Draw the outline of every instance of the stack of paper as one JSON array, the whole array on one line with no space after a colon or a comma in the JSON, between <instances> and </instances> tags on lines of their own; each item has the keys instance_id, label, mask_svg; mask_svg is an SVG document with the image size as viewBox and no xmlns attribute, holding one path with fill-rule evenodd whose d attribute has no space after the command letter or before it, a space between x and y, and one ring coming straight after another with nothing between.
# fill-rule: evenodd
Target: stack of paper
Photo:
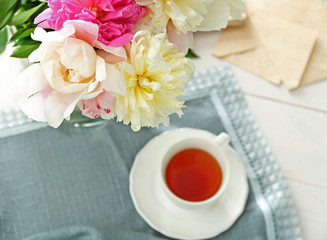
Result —
<instances>
[{"instance_id":1,"label":"stack of paper","mask_svg":"<svg viewBox=\"0 0 327 240\"><path fill-rule=\"evenodd\" d=\"M284 83L288 89L294 89L300 86L318 81L327 78L327 9L321 0L246 0L248 15L244 25L237 27L229 28L223 31L221 37L213 50L213 54L232 63L258 75L275 84Z\"/></svg>"}]
</instances>

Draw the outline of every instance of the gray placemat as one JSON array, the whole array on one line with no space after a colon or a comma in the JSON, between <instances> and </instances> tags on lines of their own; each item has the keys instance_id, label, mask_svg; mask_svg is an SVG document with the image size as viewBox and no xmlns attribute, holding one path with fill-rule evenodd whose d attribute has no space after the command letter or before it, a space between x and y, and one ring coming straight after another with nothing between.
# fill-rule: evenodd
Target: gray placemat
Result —
<instances>
[{"instance_id":1,"label":"gray placemat","mask_svg":"<svg viewBox=\"0 0 327 240\"><path fill-rule=\"evenodd\" d=\"M215 238L220 240L235 239L250 240L301 239L300 231L292 201L286 182L270 150L257 128L229 67L218 67L198 71L187 86L187 94L183 96L187 106L181 119L172 115L170 127L154 129L145 128L135 134L128 126L110 121L92 128L75 128L66 124L54 130L43 123L37 123L29 120L17 109L9 109L0 113L0 239L9 240L27 239L32 240L48 240L52 239L67 240L73 239L84 240L117 239L166 239L166 237L151 229L135 210L128 191L128 175L136 153L153 137L163 132L183 127L190 127L208 130L216 134L225 131L230 134L232 144L240 156L249 176L250 192L244 213L230 229Z\"/></svg>"}]
</instances>

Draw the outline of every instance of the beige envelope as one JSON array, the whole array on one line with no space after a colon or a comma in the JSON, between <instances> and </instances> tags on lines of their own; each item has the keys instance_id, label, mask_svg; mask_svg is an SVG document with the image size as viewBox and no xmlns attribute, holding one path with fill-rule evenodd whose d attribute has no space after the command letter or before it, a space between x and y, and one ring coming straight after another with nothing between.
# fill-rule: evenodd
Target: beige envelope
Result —
<instances>
[{"instance_id":1,"label":"beige envelope","mask_svg":"<svg viewBox=\"0 0 327 240\"><path fill-rule=\"evenodd\" d=\"M272 0L247 0L248 18L245 24L241 27L229 28L224 31L213 51L213 54L256 74L268 80L273 83L278 84L282 81L289 89L294 89L301 85L310 83L327 78L327 10L321 0Z\"/></svg>"}]
</instances>

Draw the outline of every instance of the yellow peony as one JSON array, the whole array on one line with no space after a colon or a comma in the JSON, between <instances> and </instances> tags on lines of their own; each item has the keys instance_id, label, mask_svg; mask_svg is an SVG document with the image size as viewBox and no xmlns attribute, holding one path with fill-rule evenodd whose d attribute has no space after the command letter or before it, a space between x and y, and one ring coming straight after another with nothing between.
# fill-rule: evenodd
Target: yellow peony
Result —
<instances>
[{"instance_id":1,"label":"yellow peony","mask_svg":"<svg viewBox=\"0 0 327 240\"><path fill-rule=\"evenodd\" d=\"M174 44L170 43L164 34L151 35L149 31L138 31L132 40L129 52L129 57L126 62L119 63L117 67L124 76L127 90L126 95L117 97L115 105L112 112L116 115L117 121L121 121L125 124L131 124L131 128L136 132L142 127L157 127L162 122L165 126L169 125L169 115L175 113L181 116L184 103L176 98L184 93L184 89L189 77L193 74L194 70L193 62L185 57Z\"/></svg>"}]
</instances>

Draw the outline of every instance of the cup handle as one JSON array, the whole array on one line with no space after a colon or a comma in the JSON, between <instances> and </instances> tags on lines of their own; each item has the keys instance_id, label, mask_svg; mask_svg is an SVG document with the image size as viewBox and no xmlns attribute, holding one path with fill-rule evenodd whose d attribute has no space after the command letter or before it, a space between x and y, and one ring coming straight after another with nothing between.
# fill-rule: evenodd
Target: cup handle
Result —
<instances>
[{"instance_id":1,"label":"cup handle","mask_svg":"<svg viewBox=\"0 0 327 240\"><path fill-rule=\"evenodd\" d=\"M213 142L223 148L224 147L229 144L230 138L230 137L227 133L223 132L221 133L215 138Z\"/></svg>"}]
</instances>

